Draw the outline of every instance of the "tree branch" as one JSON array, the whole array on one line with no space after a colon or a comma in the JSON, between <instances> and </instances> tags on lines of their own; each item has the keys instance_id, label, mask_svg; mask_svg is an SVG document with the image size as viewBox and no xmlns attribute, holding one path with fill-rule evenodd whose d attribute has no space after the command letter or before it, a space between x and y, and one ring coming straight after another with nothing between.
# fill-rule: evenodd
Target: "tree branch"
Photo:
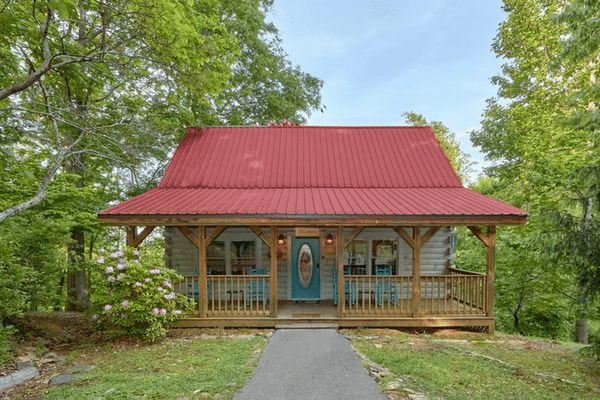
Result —
<instances>
[{"instance_id":1,"label":"tree branch","mask_svg":"<svg viewBox=\"0 0 600 400\"><path fill-rule=\"evenodd\" d=\"M48 170L37 191L36 195L30 199L0 212L0 223L7 218L15 215L21 212L31 208L41 203L45 199L48 186L57 173L66 157L69 155L65 149L59 153L52 166Z\"/></svg>"}]
</instances>

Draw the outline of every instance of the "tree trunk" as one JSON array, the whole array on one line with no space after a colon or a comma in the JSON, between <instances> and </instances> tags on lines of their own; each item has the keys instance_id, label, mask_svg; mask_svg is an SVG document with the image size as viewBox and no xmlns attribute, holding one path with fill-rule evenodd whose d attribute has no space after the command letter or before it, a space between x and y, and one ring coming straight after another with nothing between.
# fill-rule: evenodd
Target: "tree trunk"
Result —
<instances>
[{"instance_id":1,"label":"tree trunk","mask_svg":"<svg viewBox=\"0 0 600 400\"><path fill-rule=\"evenodd\" d=\"M66 311L83 311L89 307L89 296L87 272L84 263L84 232L73 228L71 235L73 241L69 248L69 254L71 271L67 274L67 300Z\"/></svg>"},{"instance_id":2,"label":"tree trunk","mask_svg":"<svg viewBox=\"0 0 600 400\"><path fill-rule=\"evenodd\" d=\"M580 295L579 295L581 303L579 306L578 318L575 323L575 339L577 343L588 344L589 334L588 329L587 308L587 302L583 298L582 294L584 289L580 287L579 289ZM584 231L590 229L593 217L592 213L593 207L593 198L590 197L584 200L584 212L583 229Z\"/></svg>"},{"instance_id":3,"label":"tree trunk","mask_svg":"<svg viewBox=\"0 0 600 400\"><path fill-rule=\"evenodd\" d=\"M588 344L589 335L588 328L588 320L586 319L580 319L576 321L575 326L575 339L577 343Z\"/></svg>"}]
</instances>

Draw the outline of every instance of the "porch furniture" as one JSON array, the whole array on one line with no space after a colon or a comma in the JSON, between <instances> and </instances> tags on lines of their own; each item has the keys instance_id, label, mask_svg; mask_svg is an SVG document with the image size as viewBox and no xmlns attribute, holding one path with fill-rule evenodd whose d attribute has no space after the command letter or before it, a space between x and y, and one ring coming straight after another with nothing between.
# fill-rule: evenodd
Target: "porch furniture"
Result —
<instances>
[{"instance_id":1,"label":"porch furniture","mask_svg":"<svg viewBox=\"0 0 600 400\"><path fill-rule=\"evenodd\" d=\"M244 300L244 290L242 289L237 290L235 289L229 289L231 290L227 290L228 300L230 303L233 299L233 295L236 295L236 297L241 299L242 303Z\"/></svg>"},{"instance_id":2,"label":"porch furniture","mask_svg":"<svg viewBox=\"0 0 600 400\"><path fill-rule=\"evenodd\" d=\"M197 300L199 296L198 282L197 277L197 272L196 270L196 275L194 276L193 283L192 282L188 282L187 296ZM212 284L211 280L207 280L207 299L210 300L211 298L212 288ZM207 276L211 276L211 272L209 268L207 271Z\"/></svg>"},{"instance_id":3,"label":"porch furniture","mask_svg":"<svg viewBox=\"0 0 600 400\"><path fill-rule=\"evenodd\" d=\"M345 298L347 303L354 304L356 303L356 284L345 281ZM333 271L333 302L336 306L338 302L337 279L337 271L335 268ZM350 266L345 265L344 268L344 275L351 275Z\"/></svg>"},{"instance_id":4,"label":"porch furniture","mask_svg":"<svg viewBox=\"0 0 600 400\"><path fill-rule=\"evenodd\" d=\"M395 283L392 277L392 264L387 264L385 265L376 265L375 269L377 277L383 277L377 279L376 292L376 300L378 305L381 305L385 297L391 303L395 304L396 300L396 292Z\"/></svg>"},{"instance_id":5,"label":"porch furniture","mask_svg":"<svg viewBox=\"0 0 600 400\"><path fill-rule=\"evenodd\" d=\"M249 306L253 302L261 302L265 303L269 301L269 282L262 279L251 279L247 284L246 288L245 297L246 305ZM250 275L267 275L268 273L266 267L259 268L257 267L253 267L248 271Z\"/></svg>"}]
</instances>

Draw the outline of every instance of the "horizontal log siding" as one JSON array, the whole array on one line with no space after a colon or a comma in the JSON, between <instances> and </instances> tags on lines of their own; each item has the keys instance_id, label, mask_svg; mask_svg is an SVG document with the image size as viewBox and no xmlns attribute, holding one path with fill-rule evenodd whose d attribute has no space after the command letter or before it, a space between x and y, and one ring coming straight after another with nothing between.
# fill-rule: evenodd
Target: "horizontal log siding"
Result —
<instances>
[{"instance_id":1,"label":"horizontal log siding","mask_svg":"<svg viewBox=\"0 0 600 400\"><path fill-rule=\"evenodd\" d=\"M166 266L175 270L180 274L185 276L197 275L198 257L198 249L191 243L174 227L165 227L164 233L165 245L165 264Z\"/></svg>"}]
</instances>

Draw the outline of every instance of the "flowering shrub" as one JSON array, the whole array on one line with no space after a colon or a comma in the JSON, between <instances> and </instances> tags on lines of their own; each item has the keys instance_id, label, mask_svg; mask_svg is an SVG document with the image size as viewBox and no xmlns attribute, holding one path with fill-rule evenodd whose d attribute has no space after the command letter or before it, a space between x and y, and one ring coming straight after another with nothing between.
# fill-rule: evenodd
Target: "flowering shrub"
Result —
<instances>
[{"instance_id":1,"label":"flowering shrub","mask_svg":"<svg viewBox=\"0 0 600 400\"><path fill-rule=\"evenodd\" d=\"M167 324L177 318L185 315L193 305L193 301L183 294L174 292L175 284L182 279L175 271L167 268L158 268L154 265L146 265L137 251L129 249L125 252L118 251L105 256L102 251L91 274L91 319L97 322L99 328L107 330L113 335L124 336L140 336L149 340L155 340L165 335Z\"/></svg>"}]
</instances>

